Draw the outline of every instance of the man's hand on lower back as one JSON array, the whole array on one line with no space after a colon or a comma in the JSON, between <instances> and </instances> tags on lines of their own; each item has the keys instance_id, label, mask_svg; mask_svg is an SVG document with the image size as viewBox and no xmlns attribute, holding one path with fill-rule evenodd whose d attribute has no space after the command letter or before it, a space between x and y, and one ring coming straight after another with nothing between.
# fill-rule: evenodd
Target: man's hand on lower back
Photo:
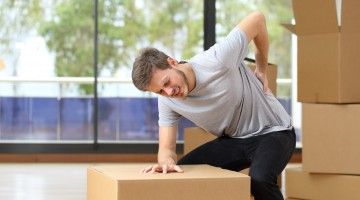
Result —
<instances>
[{"instance_id":1,"label":"man's hand on lower back","mask_svg":"<svg viewBox=\"0 0 360 200\"><path fill-rule=\"evenodd\" d=\"M260 80L263 85L263 89L264 93L268 92L272 92L271 91L268 85L268 81L266 73L261 72L258 68L256 68L254 74L255 72L255 76Z\"/></svg>"}]
</instances>

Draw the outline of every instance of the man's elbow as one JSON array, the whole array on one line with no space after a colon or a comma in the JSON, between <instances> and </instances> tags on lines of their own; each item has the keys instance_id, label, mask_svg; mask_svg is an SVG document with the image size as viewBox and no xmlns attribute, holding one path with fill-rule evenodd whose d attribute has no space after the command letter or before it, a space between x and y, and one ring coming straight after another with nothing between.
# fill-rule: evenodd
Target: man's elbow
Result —
<instances>
[{"instance_id":1,"label":"man's elbow","mask_svg":"<svg viewBox=\"0 0 360 200\"><path fill-rule=\"evenodd\" d=\"M253 21L256 21L258 26L261 27L265 26L266 24L266 19L264 14L260 11L256 11L251 14L251 16L252 14L255 20Z\"/></svg>"},{"instance_id":2,"label":"man's elbow","mask_svg":"<svg viewBox=\"0 0 360 200\"><path fill-rule=\"evenodd\" d=\"M251 13L239 23L238 27L246 33L249 42L252 40L261 32L266 28L266 21L265 17L263 13L259 11L256 11Z\"/></svg>"}]
</instances>

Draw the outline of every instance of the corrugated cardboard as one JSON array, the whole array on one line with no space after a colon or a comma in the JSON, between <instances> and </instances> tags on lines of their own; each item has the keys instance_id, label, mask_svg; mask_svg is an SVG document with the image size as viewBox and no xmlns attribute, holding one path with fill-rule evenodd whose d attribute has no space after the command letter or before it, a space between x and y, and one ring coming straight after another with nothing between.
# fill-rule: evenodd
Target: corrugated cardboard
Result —
<instances>
[{"instance_id":1,"label":"corrugated cardboard","mask_svg":"<svg viewBox=\"0 0 360 200\"><path fill-rule=\"evenodd\" d=\"M298 101L312 103L360 103L360 80L357 75L360 74L360 57L358 51L360 44L360 1L356 0L342 0L341 19L341 28L338 25L335 0L293 0L293 8L296 25L283 25L289 30L297 35L298 41Z\"/></svg>"},{"instance_id":2,"label":"corrugated cardboard","mask_svg":"<svg viewBox=\"0 0 360 200\"><path fill-rule=\"evenodd\" d=\"M360 130L359 126L360 122L360 104L308 104L304 103L302 107L302 126L303 140L302 157L304 170L308 172L330 173L353 174L360 174Z\"/></svg>"},{"instance_id":3,"label":"corrugated cardboard","mask_svg":"<svg viewBox=\"0 0 360 200\"><path fill-rule=\"evenodd\" d=\"M341 175L319 174L311 174L303 171L301 167L295 168L287 168L285 176L286 176L286 196L288 197L302 199L327 200L360 200L360 176L348 175Z\"/></svg>"},{"instance_id":4,"label":"corrugated cardboard","mask_svg":"<svg viewBox=\"0 0 360 200\"><path fill-rule=\"evenodd\" d=\"M269 64L267 68L267 75L269 87L272 92L275 97L277 93L277 81L276 83L277 75L277 65L270 63ZM245 63L246 63L247 66L251 68L252 71L254 71L256 67L255 61L251 59L247 59Z\"/></svg>"},{"instance_id":5,"label":"corrugated cardboard","mask_svg":"<svg viewBox=\"0 0 360 200\"><path fill-rule=\"evenodd\" d=\"M189 128L185 128L184 131L184 154L186 154L188 153L197 147L205 143L215 139L217 137L212 134L198 127L193 127Z\"/></svg>"},{"instance_id":6,"label":"corrugated cardboard","mask_svg":"<svg viewBox=\"0 0 360 200\"><path fill-rule=\"evenodd\" d=\"M117 165L106 165L89 167L87 174L87 199L90 200L177 200L250 200L250 178L243 174L205 165L191 165L181 166L185 173L170 173L166 174L158 173L153 174L149 173L141 173L140 170L147 166L143 164L121 164Z\"/></svg>"}]
</instances>

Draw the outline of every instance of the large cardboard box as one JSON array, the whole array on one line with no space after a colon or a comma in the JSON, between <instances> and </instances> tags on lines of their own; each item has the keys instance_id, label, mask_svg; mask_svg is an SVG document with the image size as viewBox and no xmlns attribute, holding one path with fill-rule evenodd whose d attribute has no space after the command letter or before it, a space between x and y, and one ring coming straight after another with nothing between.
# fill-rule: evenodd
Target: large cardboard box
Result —
<instances>
[{"instance_id":1,"label":"large cardboard box","mask_svg":"<svg viewBox=\"0 0 360 200\"><path fill-rule=\"evenodd\" d=\"M305 171L309 172L330 173L353 174L360 174L360 131L359 127L360 111L360 104L308 104L304 103L302 107L302 130L303 136L302 146L303 144L302 152L303 166Z\"/></svg>"},{"instance_id":2,"label":"large cardboard box","mask_svg":"<svg viewBox=\"0 0 360 200\"><path fill-rule=\"evenodd\" d=\"M360 1L356 0L342 0L342 4L338 5L341 11L337 20L336 0L293 0L293 8L296 25L283 25L289 30L297 35L298 43L298 101L312 103L360 103L360 79L357 77L360 73L360 58L359 54L360 38ZM341 24L339 27L338 22Z\"/></svg>"},{"instance_id":3,"label":"large cardboard box","mask_svg":"<svg viewBox=\"0 0 360 200\"><path fill-rule=\"evenodd\" d=\"M188 153L197 147L210 141L216 139L216 136L198 127L191 127L189 128L185 128L184 131L184 154L186 154Z\"/></svg>"},{"instance_id":4,"label":"large cardboard box","mask_svg":"<svg viewBox=\"0 0 360 200\"><path fill-rule=\"evenodd\" d=\"M269 87L272 92L275 97L277 93L277 65L270 63L269 62L267 69L267 75ZM245 62L248 67L253 71L254 71L256 67L255 60L248 58L246 58Z\"/></svg>"},{"instance_id":5,"label":"large cardboard box","mask_svg":"<svg viewBox=\"0 0 360 200\"><path fill-rule=\"evenodd\" d=\"M205 165L191 165L181 166L185 173L170 173L166 174L158 173L153 174L149 173L140 173L141 169L147 166L143 164L120 164L116 165L102 165L89 167L87 173L87 199L90 200L177 200L250 200L250 178L243 174Z\"/></svg>"},{"instance_id":6,"label":"large cardboard box","mask_svg":"<svg viewBox=\"0 0 360 200\"><path fill-rule=\"evenodd\" d=\"M316 174L304 172L300 166L296 168L287 168L285 176L286 178L286 196L290 198L306 199L321 200L360 200L360 176L352 175L346 175L324 174Z\"/></svg>"}]
</instances>

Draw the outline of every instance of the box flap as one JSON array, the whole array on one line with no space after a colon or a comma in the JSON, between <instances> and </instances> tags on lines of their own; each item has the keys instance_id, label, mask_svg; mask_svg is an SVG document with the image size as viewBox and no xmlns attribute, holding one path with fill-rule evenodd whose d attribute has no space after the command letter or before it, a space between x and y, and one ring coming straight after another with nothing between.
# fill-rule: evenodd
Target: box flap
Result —
<instances>
[{"instance_id":1,"label":"box flap","mask_svg":"<svg viewBox=\"0 0 360 200\"><path fill-rule=\"evenodd\" d=\"M353 33L360 33L360 1L358 0L342 0L342 11L341 26L341 30L342 32Z\"/></svg>"},{"instance_id":2,"label":"box flap","mask_svg":"<svg viewBox=\"0 0 360 200\"><path fill-rule=\"evenodd\" d=\"M282 26L294 34L298 34L296 32L296 26L292 24L281 24Z\"/></svg>"},{"instance_id":3,"label":"box flap","mask_svg":"<svg viewBox=\"0 0 360 200\"><path fill-rule=\"evenodd\" d=\"M336 0L293 0L293 7L296 24L296 30L298 35L310 34L327 33L333 33L339 31L337 20L336 5Z\"/></svg>"}]
</instances>

